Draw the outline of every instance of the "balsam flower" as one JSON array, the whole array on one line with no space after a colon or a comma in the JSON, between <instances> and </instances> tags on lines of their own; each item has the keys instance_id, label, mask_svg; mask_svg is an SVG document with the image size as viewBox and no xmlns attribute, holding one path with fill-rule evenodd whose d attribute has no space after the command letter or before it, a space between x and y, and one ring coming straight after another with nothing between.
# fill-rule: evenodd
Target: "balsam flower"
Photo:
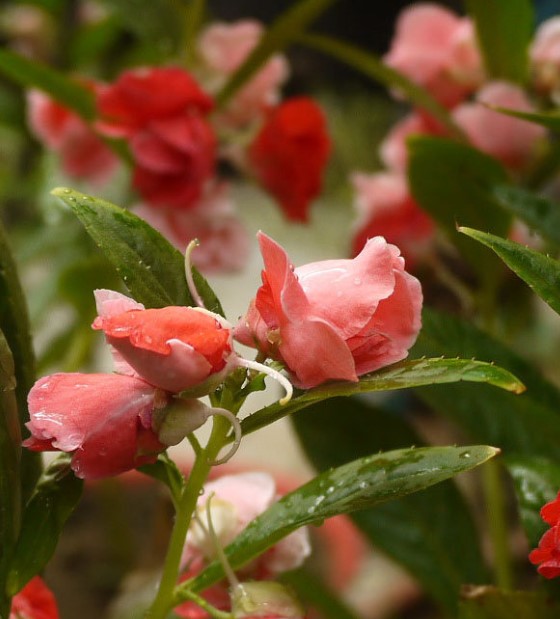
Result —
<instances>
[{"instance_id":1,"label":"balsam flower","mask_svg":"<svg viewBox=\"0 0 560 619\"><path fill-rule=\"evenodd\" d=\"M273 109L248 150L248 160L249 166L260 184L277 199L288 220L304 222L308 221L311 202L321 192L322 178L330 151L330 139L327 132L326 120L319 106L311 99L304 97L298 97L287 100Z\"/></svg>"},{"instance_id":2,"label":"balsam flower","mask_svg":"<svg viewBox=\"0 0 560 619\"><path fill-rule=\"evenodd\" d=\"M560 17L556 16L541 23L537 29L529 51L531 61L534 85L537 91L551 96L552 100L557 104L560 100Z\"/></svg>"},{"instance_id":3,"label":"balsam flower","mask_svg":"<svg viewBox=\"0 0 560 619\"><path fill-rule=\"evenodd\" d=\"M529 560L534 564L539 566L537 572L548 579L554 578L560 576L560 491L556 498L542 507L540 514L542 519L552 527L545 532L540 541L537 549L534 549L529 555Z\"/></svg>"},{"instance_id":4,"label":"balsam flower","mask_svg":"<svg viewBox=\"0 0 560 619\"><path fill-rule=\"evenodd\" d=\"M416 339L421 323L422 292L419 281L404 270L404 261L397 246L388 244L381 236L370 239L354 260L331 260L313 263L294 269L284 249L263 233L259 233L259 241L264 262L263 282L246 315L236 327L235 336L242 343L259 349L270 357L282 361L293 376L297 385L308 389L330 380L358 381L358 377L405 358Z\"/></svg>"},{"instance_id":5,"label":"balsam flower","mask_svg":"<svg viewBox=\"0 0 560 619\"><path fill-rule=\"evenodd\" d=\"M9 619L59 619L59 614L57 604L54 595L39 576L35 576L27 584L13 599Z\"/></svg>"}]
</instances>

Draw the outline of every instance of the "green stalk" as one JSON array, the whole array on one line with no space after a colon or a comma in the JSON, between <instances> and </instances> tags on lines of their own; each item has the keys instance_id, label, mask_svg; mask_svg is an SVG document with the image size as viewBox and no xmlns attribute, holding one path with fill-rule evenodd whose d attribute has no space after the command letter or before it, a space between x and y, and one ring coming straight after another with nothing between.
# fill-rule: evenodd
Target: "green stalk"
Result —
<instances>
[{"instance_id":1,"label":"green stalk","mask_svg":"<svg viewBox=\"0 0 560 619\"><path fill-rule=\"evenodd\" d=\"M205 483L212 466L212 463L225 443L230 427L228 421L220 417L214 417L214 423L211 435L207 445L198 455L195 460L194 466L184 487L176 508L175 521L171 536L158 591L153 603L145 615L146 619L166 619L173 604L173 593L179 577L180 563L186 536L201 491Z\"/></svg>"}]
</instances>

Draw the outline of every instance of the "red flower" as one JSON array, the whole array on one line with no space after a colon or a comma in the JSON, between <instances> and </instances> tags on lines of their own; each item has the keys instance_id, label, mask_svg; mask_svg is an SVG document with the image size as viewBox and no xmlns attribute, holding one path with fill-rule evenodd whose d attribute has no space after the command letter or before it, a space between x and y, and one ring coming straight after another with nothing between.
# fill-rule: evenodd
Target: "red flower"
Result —
<instances>
[{"instance_id":1,"label":"red flower","mask_svg":"<svg viewBox=\"0 0 560 619\"><path fill-rule=\"evenodd\" d=\"M291 99L273 109L268 119L249 148L248 155L250 165L258 180L279 202L287 218L294 221L306 222L311 201L320 193L323 173L330 151L330 142L324 116L317 104L309 98L300 97Z\"/></svg>"},{"instance_id":2,"label":"red flower","mask_svg":"<svg viewBox=\"0 0 560 619\"><path fill-rule=\"evenodd\" d=\"M560 576L560 491L556 498L542 507L540 514L543 520L552 526L542 537L537 548L529 554L529 560L534 564L539 566L537 570L544 577L550 579Z\"/></svg>"},{"instance_id":3,"label":"red flower","mask_svg":"<svg viewBox=\"0 0 560 619\"><path fill-rule=\"evenodd\" d=\"M178 208L189 208L200 198L205 182L213 176L215 164L216 138L206 116L213 106L212 99L203 92L191 76L181 69L169 67L138 70L124 72L114 84L106 87L100 92L98 99L98 110L103 120L98 125L99 129L109 136L126 138L129 142L135 165L133 179L133 184L147 202L154 206L166 206Z\"/></svg>"},{"instance_id":4,"label":"red flower","mask_svg":"<svg viewBox=\"0 0 560 619\"><path fill-rule=\"evenodd\" d=\"M53 594L47 587L39 576L36 576L13 598L11 611L9 619L59 619L59 615L56 601Z\"/></svg>"}]
</instances>

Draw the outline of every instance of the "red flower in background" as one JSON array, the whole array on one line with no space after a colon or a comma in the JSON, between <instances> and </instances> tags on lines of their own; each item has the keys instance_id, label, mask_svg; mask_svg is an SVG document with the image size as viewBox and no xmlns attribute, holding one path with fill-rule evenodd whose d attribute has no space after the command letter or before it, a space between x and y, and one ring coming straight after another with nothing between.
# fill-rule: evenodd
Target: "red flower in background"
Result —
<instances>
[{"instance_id":1,"label":"red flower in background","mask_svg":"<svg viewBox=\"0 0 560 619\"><path fill-rule=\"evenodd\" d=\"M330 141L327 131L326 121L322 111L314 101L304 96L288 100L272 110L267 120L249 148L248 155L250 166L259 181L279 202L281 207L289 220L305 222L308 220L310 203L320 193L323 173L330 151Z\"/></svg>"},{"instance_id":2,"label":"red flower in background","mask_svg":"<svg viewBox=\"0 0 560 619\"><path fill-rule=\"evenodd\" d=\"M134 161L133 183L146 202L153 206L189 208L198 200L202 193L204 185L214 174L216 151L216 140L213 130L205 118L214 105L212 99L204 93L193 78L180 68L167 67L143 69L124 72L115 83L104 87L98 95L98 110L102 119L97 125L107 136L127 138Z\"/></svg>"},{"instance_id":3,"label":"red flower in background","mask_svg":"<svg viewBox=\"0 0 560 619\"><path fill-rule=\"evenodd\" d=\"M36 576L13 598L9 619L59 619L59 614L55 598L53 594L40 577Z\"/></svg>"},{"instance_id":4,"label":"red flower in background","mask_svg":"<svg viewBox=\"0 0 560 619\"><path fill-rule=\"evenodd\" d=\"M545 532L540 541L538 548L533 550L529 555L529 560L534 564L539 566L537 572L548 579L554 578L560 576L560 491L556 498L552 501L544 505L540 512L541 518L552 527Z\"/></svg>"}]
</instances>

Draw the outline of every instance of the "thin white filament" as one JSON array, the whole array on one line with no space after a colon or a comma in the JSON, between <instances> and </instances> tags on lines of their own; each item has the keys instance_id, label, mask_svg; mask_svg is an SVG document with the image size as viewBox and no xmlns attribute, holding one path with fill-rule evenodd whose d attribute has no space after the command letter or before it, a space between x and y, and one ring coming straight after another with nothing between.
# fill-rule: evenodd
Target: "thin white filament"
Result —
<instances>
[{"instance_id":1,"label":"thin white filament","mask_svg":"<svg viewBox=\"0 0 560 619\"><path fill-rule=\"evenodd\" d=\"M206 508L208 529L208 533L214 546L217 557L222 566L226 577L230 584L233 590L241 585L240 584L229 562L217 537L213 524L211 513L211 500L214 496L214 493L211 493L206 502Z\"/></svg>"},{"instance_id":2,"label":"thin white filament","mask_svg":"<svg viewBox=\"0 0 560 619\"><path fill-rule=\"evenodd\" d=\"M194 249L200 245L199 239L192 239L189 243L185 251L185 273L187 285L193 299L198 306L205 309L204 303L196 287L192 273L192 268L191 255Z\"/></svg>"},{"instance_id":3,"label":"thin white filament","mask_svg":"<svg viewBox=\"0 0 560 619\"><path fill-rule=\"evenodd\" d=\"M219 408L211 408L208 413L208 417L213 416L220 416L226 418L231 424L234 431L235 439L230 449L225 456L209 463L213 466L220 465L225 463L231 459L238 449L242 438L242 432L240 423L236 416L227 409Z\"/></svg>"},{"instance_id":4,"label":"thin white filament","mask_svg":"<svg viewBox=\"0 0 560 619\"><path fill-rule=\"evenodd\" d=\"M282 374L276 370L266 365L253 361L242 358L238 359L238 365L253 370L261 372L269 376L279 382L286 392L285 396L278 401L282 405L287 404L291 399L293 395L293 387L289 380Z\"/></svg>"}]
</instances>

